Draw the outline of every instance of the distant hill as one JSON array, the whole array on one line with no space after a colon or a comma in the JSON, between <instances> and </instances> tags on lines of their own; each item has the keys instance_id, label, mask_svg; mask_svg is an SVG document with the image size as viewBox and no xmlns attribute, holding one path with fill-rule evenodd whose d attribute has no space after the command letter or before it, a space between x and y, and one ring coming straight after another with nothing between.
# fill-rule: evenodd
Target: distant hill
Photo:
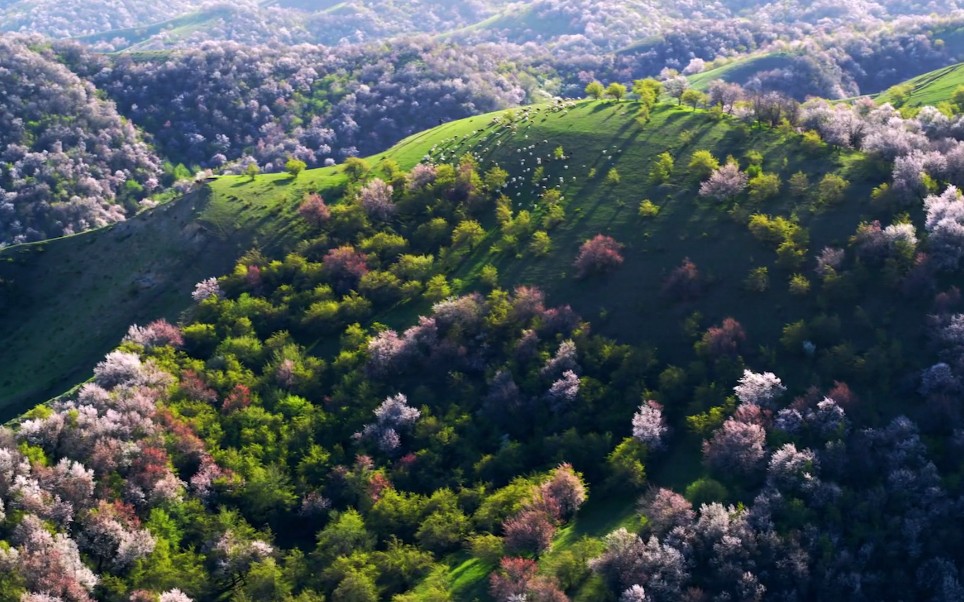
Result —
<instances>
[{"instance_id":1,"label":"distant hill","mask_svg":"<svg viewBox=\"0 0 964 602\"><path fill-rule=\"evenodd\" d=\"M10 0L0 4L0 31L36 33L55 38L74 37L127 28L141 27L195 10L198 3L191 0L173 0L162 2L146 0Z\"/></svg>"}]
</instances>

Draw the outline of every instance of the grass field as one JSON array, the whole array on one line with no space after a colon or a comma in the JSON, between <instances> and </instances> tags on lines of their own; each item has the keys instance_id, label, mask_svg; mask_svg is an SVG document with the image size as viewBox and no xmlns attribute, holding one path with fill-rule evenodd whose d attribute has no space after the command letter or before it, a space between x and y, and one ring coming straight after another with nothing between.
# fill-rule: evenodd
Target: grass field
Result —
<instances>
[{"instance_id":1,"label":"grass field","mask_svg":"<svg viewBox=\"0 0 964 602\"><path fill-rule=\"evenodd\" d=\"M914 107L929 105L936 105L942 102L950 101L957 88L964 85L964 62L930 72L904 82L912 87L912 92L909 98L905 101L904 105ZM879 103L893 102L892 94L888 90L875 97Z\"/></svg>"}]
</instances>

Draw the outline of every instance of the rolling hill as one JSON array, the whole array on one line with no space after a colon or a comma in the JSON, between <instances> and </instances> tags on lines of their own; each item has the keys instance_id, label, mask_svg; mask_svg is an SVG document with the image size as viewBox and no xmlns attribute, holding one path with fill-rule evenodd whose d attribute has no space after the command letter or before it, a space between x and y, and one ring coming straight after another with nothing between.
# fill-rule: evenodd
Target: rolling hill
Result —
<instances>
[{"instance_id":1,"label":"rolling hill","mask_svg":"<svg viewBox=\"0 0 964 602\"><path fill-rule=\"evenodd\" d=\"M774 253L748 235L745 221L753 211L796 216L811 232L810 250L845 242L860 220L874 217L869 208L855 201L828 211L784 195L761 206L736 207L729 212L697 199L695 182L682 178L657 187L649 182L649 167L659 153L668 152L684 165L692 151L705 148L718 157L742 157L752 150L765 157L762 168L786 178L801 170L815 182L828 172L840 172L852 183L847 197L864 199L883 178L859 153L840 153L813 158L799 153L799 142L773 130L750 128L727 119L713 122L706 113L661 105L650 123L641 127L634 119L634 103L581 102L564 110L546 104L517 112L512 126L494 124L497 113L453 122L406 139L391 150L367 159L375 165L390 159L407 169L426 157L442 163L472 152L484 166L498 163L511 174L506 192L515 208L538 212L538 197L545 188L559 187L567 202L565 222L552 234L552 251L542 259L524 253L477 251L456 266L452 276L472 288L485 264L497 266L504 286L537 282L552 298L567 302L594 322L601 331L626 342L656 344L672 356L687 354L688 345L679 346L680 324L696 307L670 305L658 293L664 279L687 256L705 273L711 293L701 310L705 324L736 314L760 340L775 344L783 326L811 310L778 282L763 296L747 294L739 284L753 267L772 263ZM292 181L286 174L260 175L253 183L242 177L220 177L204 192L199 191L113 227L34 245L14 247L1 252L0 277L6 282L2 362L11 368L0 389L7 417L84 379L93 363L121 337L129 324L163 314L173 319L189 302L190 287L201 278L227 272L234 260L253 245L278 254L294 246L305 228L295 217L295 205L307 189L322 190L327 198L336 198L345 183L335 167L309 171ZM610 278L588 283L573 279L572 260L581 242L597 233L609 234L626 245L626 264ZM652 220L640 219L636 209L645 198L662 208ZM610 169L621 174L617 184L606 180ZM791 274L778 268L773 277L786 280ZM542 166L544 175L533 184L533 173ZM560 146L567 159L553 158Z\"/></svg>"},{"instance_id":2,"label":"rolling hill","mask_svg":"<svg viewBox=\"0 0 964 602\"><path fill-rule=\"evenodd\" d=\"M932 363L928 347L929 291L914 280L920 205L889 203L873 190L890 179L890 165L859 152L829 147L788 127L764 127L722 114L661 103L643 121L636 101L559 101L455 121L409 137L382 154L296 175L219 176L186 196L109 228L0 252L3 312L4 410L10 415L81 380L133 321L182 318L166 336L140 332L97 366L95 380L72 400L37 407L16 426L19 449L39 465L90 448L102 459L141 450L134 461L99 465L107 495L130 497L154 538L132 569L119 568L94 591L110 600L178 587L197 599L301 593L307 599L363 592L362 600L505 599L494 593L515 567L525 568L527 584L584 601L614 599L641 578L607 569L623 540L681 565L650 496L641 517L636 498L649 485L674 489L659 493L682 510L676 520L701 533L712 515L728 530L782 552L754 552L752 568L775 596L825 587L826 546L798 542L802 522L838 534L848 552L868 540L892 542L903 525L882 522L882 513L918 516L903 488L885 505L861 504L856 521L838 521L853 497L879 495L891 473L862 463L900 464L901 483L915 478L927 450L905 424L895 415L927 416L908 380ZM729 592L746 582L719 576L714 545L697 566L657 592L660 600L678 599L683 582ZM715 159L752 178L749 188L715 198L699 193ZM613 237L619 258L581 274L573 261L597 236ZM812 449L837 462L818 475L848 493L808 506L817 467ZM931 464L914 483L939 499L927 525L945 520L951 506ZM221 273L218 290L196 304L187 302L193 282ZM876 218L910 236L880 251ZM715 461L730 426L754 440ZM102 421L117 444L62 444L99 435ZM840 252L831 269L813 269L827 246ZM793 552L799 579L783 579L781 559ZM773 478L787 454L804 466ZM750 523L747 513L773 510L772 520ZM657 414L656 434L646 431L646 412ZM569 491L566 511L553 498ZM936 544L954 549L953 533ZM648 545L636 533L658 533ZM304 206L323 209L306 220Z\"/></svg>"},{"instance_id":3,"label":"rolling hill","mask_svg":"<svg viewBox=\"0 0 964 602\"><path fill-rule=\"evenodd\" d=\"M902 106L917 107L928 105L935 106L943 102L950 102L954 93L959 87L964 86L964 63L959 63L921 75L902 83L897 87L910 86L910 94L903 102ZM887 90L873 97L879 102L895 102L893 91Z\"/></svg>"},{"instance_id":4,"label":"rolling hill","mask_svg":"<svg viewBox=\"0 0 964 602\"><path fill-rule=\"evenodd\" d=\"M712 81L718 80L745 85L759 72L777 69L788 68L792 66L790 59L793 55L785 52L774 52L748 55L729 62L721 66L688 76L693 88L705 91Z\"/></svg>"}]
</instances>

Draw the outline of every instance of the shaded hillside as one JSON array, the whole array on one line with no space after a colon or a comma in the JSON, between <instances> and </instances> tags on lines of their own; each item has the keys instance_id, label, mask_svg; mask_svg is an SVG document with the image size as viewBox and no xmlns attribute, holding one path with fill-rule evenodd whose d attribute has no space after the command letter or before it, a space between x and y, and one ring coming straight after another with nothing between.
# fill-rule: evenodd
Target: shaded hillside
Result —
<instances>
[{"instance_id":1,"label":"shaded hillside","mask_svg":"<svg viewBox=\"0 0 964 602\"><path fill-rule=\"evenodd\" d=\"M0 251L0 329L3 333L0 360L6 363L0 383L0 414L7 420L43 398L58 394L88 378L98 356L113 347L130 324L165 317L174 321L190 303L195 282L229 270L238 256L253 245L280 251L294 244L301 234L297 224L290 223L291 211L279 198L265 194L242 202L225 189L215 193L201 190L143 213L123 223L74 236L33 244L16 246Z\"/></svg>"}]
</instances>

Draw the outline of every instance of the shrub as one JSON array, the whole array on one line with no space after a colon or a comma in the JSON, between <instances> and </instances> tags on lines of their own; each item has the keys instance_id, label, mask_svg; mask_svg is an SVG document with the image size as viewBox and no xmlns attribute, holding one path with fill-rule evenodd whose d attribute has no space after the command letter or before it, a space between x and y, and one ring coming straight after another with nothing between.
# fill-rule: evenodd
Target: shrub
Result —
<instances>
[{"instance_id":1,"label":"shrub","mask_svg":"<svg viewBox=\"0 0 964 602\"><path fill-rule=\"evenodd\" d=\"M672 155L668 152L664 152L657 156L650 173L650 181L655 184L662 184L668 182L672 174L674 167L674 160Z\"/></svg>"},{"instance_id":2,"label":"shrub","mask_svg":"<svg viewBox=\"0 0 964 602\"><path fill-rule=\"evenodd\" d=\"M744 281L744 285L747 290L751 292L762 293L769 289L769 281L768 268L765 266L755 268L751 269L750 273Z\"/></svg>"},{"instance_id":3,"label":"shrub","mask_svg":"<svg viewBox=\"0 0 964 602\"><path fill-rule=\"evenodd\" d=\"M826 204L834 204L842 201L849 184L847 180L836 174L831 173L824 176L819 183L817 187L817 197L820 202Z\"/></svg>"},{"instance_id":4,"label":"shrub","mask_svg":"<svg viewBox=\"0 0 964 602\"><path fill-rule=\"evenodd\" d=\"M692 300L698 297L702 291L702 281L701 276L697 267L689 258L684 258L681 264L672 270L662 286L662 294L675 300L686 301Z\"/></svg>"},{"instance_id":5,"label":"shrub","mask_svg":"<svg viewBox=\"0 0 964 602\"><path fill-rule=\"evenodd\" d=\"M645 199L640 203L638 211L639 216L645 218L649 218L657 216L661 208L648 199Z\"/></svg>"},{"instance_id":6,"label":"shrub","mask_svg":"<svg viewBox=\"0 0 964 602\"><path fill-rule=\"evenodd\" d=\"M809 280L802 274L794 274L790 280L789 289L791 294L802 296L809 293L811 284Z\"/></svg>"},{"instance_id":7,"label":"shrub","mask_svg":"<svg viewBox=\"0 0 964 602\"><path fill-rule=\"evenodd\" d=\"M761 174L749 180L748 185L748 195L751 201L756 202L761 202L777 196L779 192L781 184L780 177L776 174Z\"/></svg>"},{"instance_id":8,"label":"shrub","mask_svg":"<svg viewBox=\"0 0 964 602\"><path fill-rule=\"evenodd\" d=\"M707 150L698 150L693 153L689 162L688 167L693 176L702 181L707 178L720 167L719 161Z\"/></svg>"}]
</instances>

